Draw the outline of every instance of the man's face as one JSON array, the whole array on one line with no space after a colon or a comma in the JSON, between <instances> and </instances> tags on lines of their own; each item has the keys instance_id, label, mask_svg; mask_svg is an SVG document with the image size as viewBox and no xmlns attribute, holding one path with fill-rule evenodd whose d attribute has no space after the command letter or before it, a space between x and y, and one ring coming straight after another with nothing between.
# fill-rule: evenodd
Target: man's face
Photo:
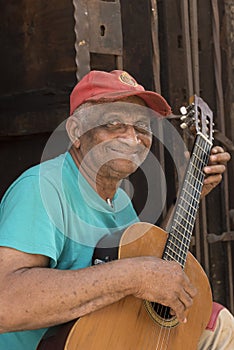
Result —
<instances>
[{"instance_id":1,"label":"man's face","mask_svg":"<svg viewBox=\"0 0 234 350\"><path fill-rule=\"evenodd\" d=\"M82 121L82 134L80 137L80 146L78 151L81 159L81 165L90 171L105 177L105 176L116 178L119 180L134 172L147 156L151 145L152 139L150 125L149 109L145 107L144 103L139 97L130 97L123 101L99 104L91 107L84 121Z\"/></svg>"}]
</instances>

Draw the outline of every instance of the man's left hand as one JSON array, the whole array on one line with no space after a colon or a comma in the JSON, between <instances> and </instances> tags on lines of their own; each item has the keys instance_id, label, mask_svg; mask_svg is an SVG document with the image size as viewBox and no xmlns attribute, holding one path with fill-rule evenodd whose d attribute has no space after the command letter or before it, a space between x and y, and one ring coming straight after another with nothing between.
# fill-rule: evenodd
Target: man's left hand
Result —
<instances>
[{"instance_id":1,"label":"man's left hand","mask_svg":"<svg viewBox=\"0 0 234 350\"><path fill-rule=\"evenodd\" d=\"M231 158L230 154L227 152L225 152L223 148L219 146L216 146L212 148L210 156L208 165L204 168L205 176L206 174L205 178L201 195L201 198L205 197L205 196L221 182L222 178L222 174L225 172L227 163Z\"/></svg>"}]
</instances>

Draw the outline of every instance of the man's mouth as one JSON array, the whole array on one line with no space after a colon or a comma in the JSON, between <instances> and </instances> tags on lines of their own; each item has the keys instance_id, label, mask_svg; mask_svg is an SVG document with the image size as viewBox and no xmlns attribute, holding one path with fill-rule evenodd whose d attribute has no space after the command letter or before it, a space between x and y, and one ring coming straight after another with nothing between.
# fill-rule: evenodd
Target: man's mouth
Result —
<instances>
[{"instance_id":1,"label":"man's mouth","mask_svg":"<svg viewBox=\"0 0 234 350\"><path fill-rule=\"evenodd\" d=\"M135 150L130 149L112 148L113 147L109 148L109 149L112 155L113 153L113 158L119 158L128 160L131 159L135 158L140 156L141 152L140 151L135 149Z\"/></svg>"}]
</instances>

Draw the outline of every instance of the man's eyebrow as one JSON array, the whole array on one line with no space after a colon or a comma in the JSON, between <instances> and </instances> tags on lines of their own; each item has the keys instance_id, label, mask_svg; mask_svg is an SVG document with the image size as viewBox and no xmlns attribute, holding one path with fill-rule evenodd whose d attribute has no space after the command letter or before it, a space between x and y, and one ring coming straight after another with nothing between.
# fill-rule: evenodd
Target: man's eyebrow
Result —
<instances>
[{"instance_id":1,"label":"man's eyebrow","mask_svg":"<svg viewBox=\"0 0 234 350\"><path fill-rule=\"evenodd\" d=\"M124 113L120 111L116 111L118 110L114 111L113 110L111 111L107 111L103 112L101 116L100 117L99 119L98 117L98 121L108 122L109 119L114 118L120 118L124 117L125 113Z\"/></svg>"}]
</instances>

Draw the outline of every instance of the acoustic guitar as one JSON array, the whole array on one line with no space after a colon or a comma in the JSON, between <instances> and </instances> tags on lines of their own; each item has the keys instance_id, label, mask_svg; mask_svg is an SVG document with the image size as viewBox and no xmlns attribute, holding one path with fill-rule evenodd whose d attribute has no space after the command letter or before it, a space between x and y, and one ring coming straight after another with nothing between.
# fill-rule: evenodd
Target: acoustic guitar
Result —
<instances>
[{"instance_id":1,"label":"acoustic guitar","mask_svg":"<svg viewBox=\"0 0 234 350\"><path fill-rule=\"evenodd\" d=\"M195 129L195 141L182 186L175 208L169 231L168 233L152 224L141 222L134 224L121 233L118 248L118 259L139 256L155 256L167 260L177 261L185 271L192 283L198 290L192 306L187 313L187 323L183 324L179 323L175 316L172 316L168 307L130 296L124 298L117 302L60 327L58 331L52 329L51 334L41 341L38 350L109 350L195 350L202 332L208 323L212 308L212 295L208 279L201 266L189 251L190 245L204 179L203 167L207 165L212 144L213 136L213 115L207 104L199 97L195 95L190 106L182 109L182 127L191 126ZM106 259L106 251L100 254L102 250L97 248L95 252L95 260L102 261Z\"/></svg>"}]
</instances>

